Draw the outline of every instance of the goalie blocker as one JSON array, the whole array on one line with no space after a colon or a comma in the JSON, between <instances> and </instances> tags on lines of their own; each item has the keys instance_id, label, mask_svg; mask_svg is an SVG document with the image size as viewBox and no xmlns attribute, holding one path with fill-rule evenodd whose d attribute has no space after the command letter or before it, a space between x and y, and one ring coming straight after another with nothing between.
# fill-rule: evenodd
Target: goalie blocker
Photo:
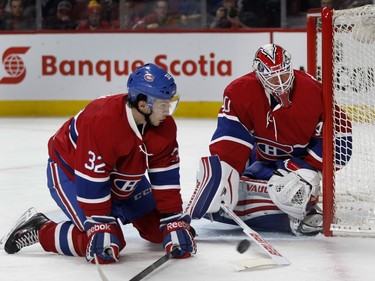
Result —
<instances>
[{"instance_id":1,"label":"goalie blocker","mask_svg":"<svg viewBox=\"0 0 375 281\"><path fill-rule=\"evenodd\" d=\"M237 171L214 155L200 158L196 180L196 187L186 209L193 219L199 219L203 217L216 221L236 225L233 219L219 209L222 202L237 214L240 219L253 229L264 231L271 231L292 232L296 235L305 234L309 235L321 232L322 216L315 208L315 202L319 192L320 176L317 172L305 169L289 172L282 170L276 171L269 181L251 179L247 177L240 177Z\"/></svg>"}]
</instances>

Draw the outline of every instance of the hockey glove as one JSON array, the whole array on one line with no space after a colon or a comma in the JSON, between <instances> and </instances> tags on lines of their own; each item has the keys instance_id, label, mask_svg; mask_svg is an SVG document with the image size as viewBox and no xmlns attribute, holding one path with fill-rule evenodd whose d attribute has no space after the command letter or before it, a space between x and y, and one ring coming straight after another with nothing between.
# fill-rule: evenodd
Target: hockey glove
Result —
<instances>
[{"instance_id":1,"label":"hockey glove","mask_svg":"<svg viewBox=\"0 0 375 281\"><path fill-rule=\"evenodd\" d=\"M95 255L96 255L100 264L104 264L118 262L120 257L119 253L123 249L125 245L125 241L122 237L122 233L120 228L115 219L116 218L105 216L92 216L87 219L84 224L86 232L88 236L89 240L86 250L86 258L88 262L95 263Z\"/></svg>"},{"instance_id":2,"label":"hockey glove","mask_svg":"<svg viewBox=\"0 0 375 281\"><path fill-rule=\"evenodd\" d=\"M298 175L300 181L305 182L306 184L311 186L311 193L310 200L307 205L308 209L312 206L317 202L320 190L321 173L307 163L302 159L295 157L281 161L277 161L277 166L278 170L282 169L288 172L292 172Z\"/></svg>"},{"instance_id":3,"label":"hockey glove","mask_svg":"<svg viewBox=\"0 0 375 281\"><path fill-rule=\"evenodd\" d=\"M303 168L301 168L291 172L288 172L283 169L278 169L268 182L268 194L277 207L292 217L301 220L305 217L308 207L313 205L316 203L320 189L320 174L314 170Z\"/></svg>"},{"instance_id":4,"label":"hockey glove","mask_svg":"<svg viewBox=\"0 0 375 281\"><path fill-rule=\"evenodd\" d=\"M187 214L177 214L160 220L160 229L164 235L163 246L168 254L170 252L176 247L180 249L174 257L177 258L187 258L191 256L196 253L197 249L194 237L192 228L190 227L191 217Z\"/></svg>"}]
</instances>

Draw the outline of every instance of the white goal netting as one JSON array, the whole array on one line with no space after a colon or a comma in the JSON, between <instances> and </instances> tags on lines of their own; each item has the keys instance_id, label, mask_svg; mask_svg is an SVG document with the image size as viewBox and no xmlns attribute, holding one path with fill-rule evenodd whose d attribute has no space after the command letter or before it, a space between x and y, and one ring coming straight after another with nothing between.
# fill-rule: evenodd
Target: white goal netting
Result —
<instances>
[{"instance_id":1,"label":"white goal netting","mask_svg":"<svg viewBox=\"0 0 375 281\"><path fill-rule=\"evenodd\" d=\"M333 139L334 151L341 150L341 153L352 154L351 158L348 164L334 174L334 202L333 209L334 215L331 229L335 235L344 234L375 235L375 5L367 5L359 8L333 11L332 21L333 65L333 99L346 114L351 121L353 137L352 150L342 150ZM317 58L318 70L322 66L321 51L321 28L318 22L317 45ZM341 122L334 112L334 128ZM342 157L336 153L336 158ZM322 73L318 71L318 76Z\"/></svg>"}]
</instances>

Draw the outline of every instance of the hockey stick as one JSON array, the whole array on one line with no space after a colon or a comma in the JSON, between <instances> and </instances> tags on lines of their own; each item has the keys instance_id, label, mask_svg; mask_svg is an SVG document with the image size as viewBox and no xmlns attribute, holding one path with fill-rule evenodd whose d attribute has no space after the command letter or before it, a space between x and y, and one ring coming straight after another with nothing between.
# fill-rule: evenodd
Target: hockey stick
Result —
<instances>
[{"instance_id":1,"label":"hockey stick","mask_svg":"<svg viewBox=\"0 0 375 281\"><path fill-rule=\"evenodd\" d=\"M163 256L149 266L132 278L131 277L130 281L138 281L142 279L148 275L156 269L171 259L176 255L179 250L179 248L178 247L174 247L171 252L168 253Z\"/></svg>"},{"instance_id":2,"label":"hockey stick","mask_svg":"<svg viewBox=\"0 0 375 281\"><path fill-rule=\"evenodd\" d=\"M94 254L95 262L97 269L102 280L103 281L109 281L102 270L100 265L96 254Z\"/></svg>"},{"instance_id":3,"label":"hockey stick","mask_svg":"<svg viewBox=\"0 0 375 281\"><path fill-rule=\"evenodd\" d=\"M258 233L245 224L234 212L225 205L222 202L221 207L221 209L228 215L242 228L244 233L253 241L265 251L272 259L276 265L288 265L291 263L284 257L258 234Z\"/></svg>"}]
</instances>

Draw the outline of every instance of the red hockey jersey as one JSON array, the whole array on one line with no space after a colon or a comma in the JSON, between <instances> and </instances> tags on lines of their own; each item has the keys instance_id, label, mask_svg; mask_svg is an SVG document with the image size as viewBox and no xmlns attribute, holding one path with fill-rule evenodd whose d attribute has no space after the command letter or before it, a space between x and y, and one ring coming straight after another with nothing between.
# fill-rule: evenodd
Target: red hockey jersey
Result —
<instances>
[{"instance_id":1,"label":"red hockey jersey","mask_svg":"<svg viewBox=\"0 0 375 281\"><path fill-rule=\"evenodd\" d=\"M295 78L291 98L291 107L271 107L271 96L267 94L261 84L257 79L254 71L235 80L226 87L223 97L223 104L219 112L217 128L210 143L210 151L212 155L218 155L220 159L228 163L241 174L245 167L250 157L254 160L275 161L295 157L302 159L310 166L320 171L322 167L322 126L324 119L322 91L322 85L309 75L302 71L294 70ZM350 141L343 140L351 138L350 126L342 126L342 130L349 128L340 135L341 143L350 145ZM344 163L350 159L343 159Z\"/></svg>"},{"instance_id":2,"label":"red hockey jersey","mask_svg":"<svg viewBox=\"0 0 375 281\"><path fill-rule=\"evenodd\" d=\"M158 211L162 213L173 213L182 211L182 201L180 191L178 144L176 138L176 125L172 117L168 116L158 127L137 127L130 109L126 104L127 94L120 94L100 98L93 101L84 109L66 122L60 129L49 141L49 156L62 167L66 173L76 184L78 201L86 216L97 215L109 215L111 210L111 199L127 199L134 190L137 184L147 171Z\"/></svg>"}]
</instances>

